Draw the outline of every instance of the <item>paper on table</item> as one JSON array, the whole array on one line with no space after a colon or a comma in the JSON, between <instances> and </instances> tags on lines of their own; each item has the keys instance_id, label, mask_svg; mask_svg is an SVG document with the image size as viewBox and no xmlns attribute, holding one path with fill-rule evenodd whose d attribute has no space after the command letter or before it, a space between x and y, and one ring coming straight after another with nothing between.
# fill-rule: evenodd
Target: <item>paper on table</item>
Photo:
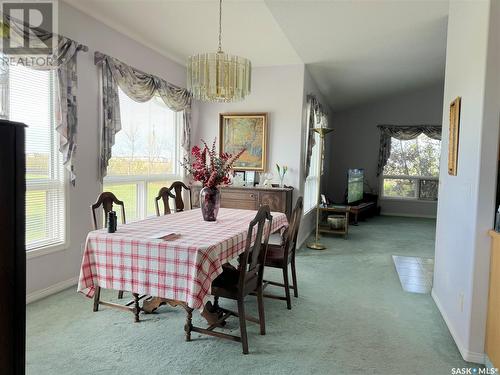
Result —
<instances>
[{"instance_id":1,"label":"paper on table","mask_svg":"<svg viewBox=\"0 0 500 375\"><path fill-rule=\"evenodd\" d=\"M148 238L156 239L169 240L174 240L180 237L180 234L178 234L174 232L168 231L164 231L166 232L160 232L153 235Z\"/></svg>"}]
</instances>

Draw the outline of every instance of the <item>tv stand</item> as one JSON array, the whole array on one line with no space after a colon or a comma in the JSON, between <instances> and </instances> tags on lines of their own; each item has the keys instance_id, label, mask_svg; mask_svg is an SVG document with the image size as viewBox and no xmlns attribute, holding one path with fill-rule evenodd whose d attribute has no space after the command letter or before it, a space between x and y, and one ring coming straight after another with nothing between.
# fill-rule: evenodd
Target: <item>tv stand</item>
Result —
<instances>
[{"instance_id":1,"label":"tv stand","mask_svg":"<svg viewBox=\"0 0 500 375\"><path fill-rule=\"evenodd\" d=\"M365 193L363 197L363 200L349 204L350 209L350 213L354 215L353 225L358 225L358 218L370 217L373 216L378 215L379 211L378 204L378 195Z\"/></svg>"},{"instance_id":2,"label":"tv stand","mask_svg":"<svg viewBox=\"0 0 500 375\"><path fill-rule=\"evenodd\" d=\"M343 205L329 205L325 206L319 205L320 217L319 232L335 234L340 234L344 236L344 239L347 239L348 234L349 220L350 207ZM330 228L327 218L326 223L324 219L329 213L338 214L335 216L341 216L345 215L344 225L343 228L335 229Z\"/></svg>"}]
</instances>

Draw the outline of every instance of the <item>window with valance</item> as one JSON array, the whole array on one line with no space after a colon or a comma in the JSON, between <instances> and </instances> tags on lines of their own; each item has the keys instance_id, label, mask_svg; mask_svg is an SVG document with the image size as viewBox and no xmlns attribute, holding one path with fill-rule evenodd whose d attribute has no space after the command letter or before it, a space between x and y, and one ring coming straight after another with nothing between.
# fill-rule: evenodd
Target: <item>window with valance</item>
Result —
<instances>
[{"instance_id":1,"label":"window with valance","mask_svg":"<svg viewBox=\"0 0 500 375\"><path fill-rule=\"evenodd\" d=\"M87 47L66 37L38 28L30 27L4 13L2 22L4 37L13 45L24 46L27 39L30 43L39 39L50 41L54 40L54 47L50 55L31 55L30 50L12 51L0 55L0 118L26 123L26 251L59 248L66 246L67 232L67 190L68 174L70 183L74 185L76 181L76 172L74 166L77 138L77 56L80 51L86 51Z\"/></svg>"},{"instance_id":2,"label":"window with valance","mask_svg":"<svg viewBox=\"0 0 500 375\"><path fill-rule=\"evenodd\" d=\"M381 194L383 198L391 199L422 200L430 201L437 200L438 186L441 130L441 126L378 126L381 132L378 171L381 178Z\"/></svg>"},{"instance_id":3,"label":"window with valance","mask_svg":"<svg viewBox=\"0 0 500 375\"><path fill-rule=\"evenodd\" d=\"M307 108L306 147L306 153L304 170L305 172L304 201L304 215L316 207L319 199L318 194L318 186L320 179L320 171L318 171L319 167L321 151L320 148L320 139L319 134L311 130L316 127L328 127L328 118L326 113L316 96L312 95L307 95Z\"/></svg>"},{"instance_id":4,"label":"window with valance","mask_svg":"<svg viewBox=\"0 0 500 375\"><path fill-rule=\"evenodd\" d=\"M191 125L191 94L185 89L173 85L162 79L134 68L112 57L96 52L95 63L99 67L101 80L101 101L102 113L100 159L100 175L103 181L103 190L112 192L125 202L128 212L127 218L131 220L144 218L155 213L153 205L154 199L160 188L182 178L179 162L182 156L182 150L189 152Z\"/></svg>"}]
</instances>

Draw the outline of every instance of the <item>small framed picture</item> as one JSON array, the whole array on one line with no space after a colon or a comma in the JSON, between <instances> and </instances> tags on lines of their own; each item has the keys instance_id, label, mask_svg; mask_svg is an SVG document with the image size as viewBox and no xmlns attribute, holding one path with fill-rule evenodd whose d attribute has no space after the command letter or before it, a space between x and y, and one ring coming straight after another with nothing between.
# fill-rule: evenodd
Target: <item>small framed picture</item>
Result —
<instances>
[{"instance_id":1,"label":"small framed picture","mask_svg":"<svg viewBox=\"0 0 500 375\"><path fill-rule=\"evenodd\" d=\"M457 176L458 166L458 156L459 138L459 134L461 106L461 97L456 97L450 104L450 116L449 139L448 162L448 174L453 176Z\"/></svg>"},{"instance_id":2,"label":"small framed picture","mask_svg":"<svg viewBox=\"0 0 500 375\"><path fill-rule=\"evenodd\" d=\"M326 207L328 203L328 202L325 195L323 194L321 194L321 202L324 207Z\"/></svg>"},{"instance_id":3,"label":"small framed picture","mask_svg":"<svg viewBox=\"0 0 500 375\"><path fill-rule=\"evenodd\" d=\"M245 179L246 175L245 171L235 171L232 181L234 186L244 186L245 183Z\"/></svg>"},{"instance_id":4,"label":"small framed picture","mask_svg":"<svg viewBox=\"0 0 500 375\"><path fill-rule=\"evenodd\" d=\"M246 186L248 186L253 187L255 182L256 174L256 172L254 171L247 171L245 172L245 176Z\"/></svg>"}]
</instances>

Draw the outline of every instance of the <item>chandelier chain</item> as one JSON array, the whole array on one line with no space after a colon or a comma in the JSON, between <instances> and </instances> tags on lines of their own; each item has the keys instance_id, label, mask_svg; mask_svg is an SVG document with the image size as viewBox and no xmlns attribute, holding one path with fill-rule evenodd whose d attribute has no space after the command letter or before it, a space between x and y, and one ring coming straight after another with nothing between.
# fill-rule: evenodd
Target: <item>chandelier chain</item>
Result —
<instances>
[{"instance_id":1,"label":"chandelier chain","mask_svg":"<svg viewBox=\"0 0 500 375\"><path fill-rule=\"evenodd\" d=\"M187 87L193 98L199 100L207 102L234 102L243 100L251 91L251 61L243 57L227 54L222 51L222 0L219 0L219 14L218 47L217 52L196 54L189 57L187 65Z\"/></svg>"},{"instance_id":2,"label":"chandelier chain","mask_svg":"<svg viewBox=\"0 0 500 375\"><path fill-rule=\"evenodd\" d=\"M219 0L219 44L218 51L221 52L222 52L222 14L222 0Z\"/></svg>"}]
</instances>

